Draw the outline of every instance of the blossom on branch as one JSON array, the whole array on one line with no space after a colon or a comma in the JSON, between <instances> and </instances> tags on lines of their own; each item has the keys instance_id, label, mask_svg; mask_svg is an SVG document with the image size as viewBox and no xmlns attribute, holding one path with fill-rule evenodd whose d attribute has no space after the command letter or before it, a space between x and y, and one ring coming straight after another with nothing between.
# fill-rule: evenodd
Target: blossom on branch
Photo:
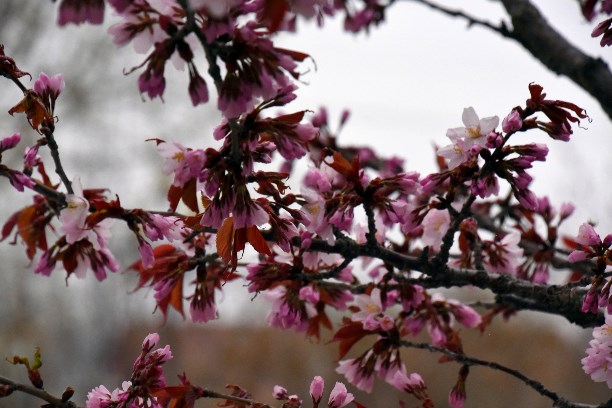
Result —
<instances>
[{"instance_id":1,"label":"blossom on branch","mask_svg":"<svg viewBox=\"0 0 612 408\"><path fill-rule=\"evenodd\" d=\"M593 338L589 343L590 347L586 351L587 356L581 360L583 368L586 374L590 375L593 381L598 382L606 382L608 387L612 390L612 314L607 313L605 322L602 326L598 327L593 330Z\"/></svg>"}]
</instances>

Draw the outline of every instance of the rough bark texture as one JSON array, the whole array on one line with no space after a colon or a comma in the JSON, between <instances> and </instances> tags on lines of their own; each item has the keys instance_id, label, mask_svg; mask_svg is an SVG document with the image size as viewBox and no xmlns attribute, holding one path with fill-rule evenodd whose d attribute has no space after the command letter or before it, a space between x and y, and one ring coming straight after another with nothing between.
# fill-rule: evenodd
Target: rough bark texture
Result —
<instances>
[{"instance_id":1,"label":"rough bark texture","mask_svg":"<svg viewBox=\"0 0 612 408\"><path fill-rule=\"evenodd\" d=\"M594 97L601 105L612 121L612 74L607 64L602 59L590 57L571 44L558 32L550 25L538 10L529 0L501 0L511 19L513 27L512 37L517 41L548 68L555 73L568 77Z\"/></svg>"}]
</instances>

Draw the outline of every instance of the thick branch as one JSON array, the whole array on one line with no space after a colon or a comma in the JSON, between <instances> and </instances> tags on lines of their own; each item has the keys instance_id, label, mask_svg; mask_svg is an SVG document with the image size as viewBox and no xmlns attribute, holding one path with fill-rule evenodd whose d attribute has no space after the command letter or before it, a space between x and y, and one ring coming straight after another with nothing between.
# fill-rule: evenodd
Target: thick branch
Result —
<instances>
[{"instance_id":1,"label":"thick branch","mask_svg":"<svg viewBox=\"0 0 612 408\"><path fill-rule=\"evenodd\" d=\"M513 27L512 38L518 42L549 69L557 74L568 77L594 97L599 103L608 116L612 119L612 74L606 63L599 58L592 58L570 43L546 21L537 8L533 6L529 0L501 0L511 18Z\"/></svg>"},{"instance_id":2,"label":"thick branch","mask_svg":"<svg viewBox=\"0 0 612 408\"><path fill-rule=\"evenodd\" d=\"M550 25L537 9L533 6L529 0L501 0L511 18L513 29L509 29L503 22L498 26L469 15L461 11L447 8L433 3L427 0L410 0L429 7L446 15L465 19L470 26L479 26L516 41L549 69L559 75L566 76L586 91L598 101L608 116L612 119L612 74L606 63L599 58L592 58L570 43Z\"/></svg>"},{"instance_id":3,"label":"thick branch","mask_svg":"<svg viewBox=\"0 0 612 408\"><path fill-rule=\"evenodd\" d=\"M537 284L505 274L490 273L483 270L464 270L448 268L442 273L433 273L425 275L419 278L407 279L408 281L428 288L439 287L456 287L475 286L482 289L488 289L498 295L503 304L508 304L521 309L540 311L565 317L569 321L583 327L594 327L602 325L604 321L603 315L586 314L581 311L582 299L585 292L569 286L547 285ZM352 240L346 238L337 240L334 245L330 245L324 240L314 240L308 250L340 254L345 258L352 259L362 256L367 256L379 259L391 265L401 271L415 271L428 273L426 261L413 256L404 255L377 245L373 247L366 244L358 244Z\"/></svg>"}]
</instances>

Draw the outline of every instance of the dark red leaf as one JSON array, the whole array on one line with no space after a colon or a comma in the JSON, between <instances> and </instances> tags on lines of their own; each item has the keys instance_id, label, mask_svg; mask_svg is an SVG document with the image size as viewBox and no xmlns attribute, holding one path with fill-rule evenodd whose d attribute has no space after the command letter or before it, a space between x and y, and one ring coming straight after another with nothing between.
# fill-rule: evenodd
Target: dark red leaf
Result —
<instances>
[{"instance_id":1,"label":"dark red leaf","mask_svg":"<svg viewBox=\"0 0 612 408\"><path fill-rule=\"evenodd\" d=\"M256 251L262 254L270 255L271 256L272 254L265 240L260 232L256 226L249 226L246 232L248 241L253 247Z\"/></svg>"},{"instance_id":2,"label":"dark red leaf","mask_svg":"<svg viewBox=\"0 0 612 408\"><path fill-rule=\"evenodd\" d=\"M362 323L360 322L347 321L335 334L332 341L339 341L339 359L341 359L349 352L353 345L360 341L364 337L372 333L363 329Z\"/></svg>"},{"instance_id":3,"label":"dark red leaf","mask_svg":"<svg viewBox=\"0 0 612 408\"><path fill-rule=\"evenodd\" d=\"M234 237L233 217L231 217L226 218L217 232L216 241L216 246L218 254L222 258L225 263L230 264L232 260L232 252Z\"/></svg>"}]
</instances>

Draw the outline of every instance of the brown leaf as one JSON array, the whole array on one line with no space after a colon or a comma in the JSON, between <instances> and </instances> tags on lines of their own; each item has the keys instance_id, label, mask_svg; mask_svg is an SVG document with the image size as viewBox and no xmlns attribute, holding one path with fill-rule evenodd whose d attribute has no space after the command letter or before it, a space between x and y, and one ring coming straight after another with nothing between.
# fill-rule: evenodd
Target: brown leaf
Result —
<instances>
[{"instance_id":1,"label":"brown leaf","mask_svg":"<svg viewBox=\"0 0 612 408\"><path fill-rule=\"evenodd\" d=\"M247 237L248 241L256 251L262 254L270 255L271 256L272 254L265 240L260 232L257 227L253 225L246 229Z\"/></svg>"},{"instance_id":2,"label":"brown leaf","mask_svg":"<svg viewBox=\"0 0 612 408\"><path fill-rule=\"evenodd\" d=\"M232 251L235 231L233 225L233 218L231 217L226 218L217 232L216 241L216 246L218 254L222 258L225 263L230 264L232 260Z\"/></svg>"}]
</instances>

